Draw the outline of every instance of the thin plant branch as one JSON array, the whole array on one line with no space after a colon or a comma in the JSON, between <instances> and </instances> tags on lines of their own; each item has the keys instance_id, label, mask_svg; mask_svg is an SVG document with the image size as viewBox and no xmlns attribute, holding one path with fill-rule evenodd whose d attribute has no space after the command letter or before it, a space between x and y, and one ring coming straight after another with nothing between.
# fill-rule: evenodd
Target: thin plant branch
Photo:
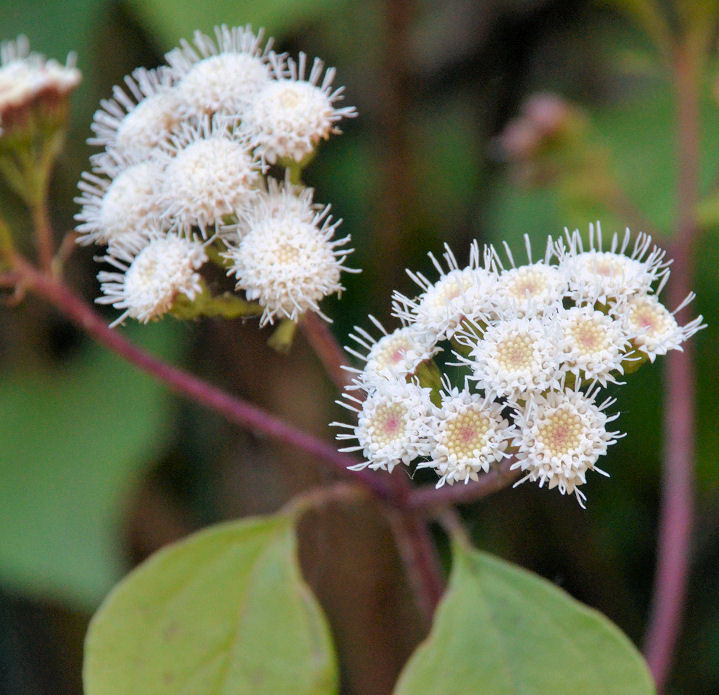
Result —
<instances>
[{"instance_id":1,"label":"thin plant branch","mask_svg":"<svg viewBox=\"0 0 719 695\"><path fill-rule=\"evenodd\" d=\"M446 485L438 489L433 486L423 486L415 489L410 493L408 503L410 507L421 511L426 514L435 515L440 510L459 504L468 504L507 487L519 478L521 470L509 471L514 459L509 459L502 462L498 467L494 468L484 475L478 481L464 485Z\"/></svg>"},{"instance_id":2,"label":"thin plant branch","mask_svg":"<svg viewBox=\"0 0 719 695\"><path fill-rule=\"evenodd\" d=\"M38 258L40 266L45 272L51 272L53 268L54 249L53 230L49 219L46 195L41 195L36 203L31 206L30 212L35 233L35 242L38 254Z\"/></svg>"},{"instance_id":3,"label":"thin plant branch","mask_svg":"<svg viewBox=\"0 0 719 695\"><path fill-rule=\"evenodd\" d=\"M378 498L391 504L395 501L396 493L382 478L369 471L350 471L346 468L357 461L337 451L335 447L272 415L255 406L229 394L189 373L167 364L137 347L129 341L118 331L109 328L104 318L96 312L59 280L47 276L20 257L16 257L14 267L26 287L47 300L99 342L131 363L164 383L174 391L221 414L233 423L271 437L276 440L290 445L316 457L317 461L369 488Z\"/></svg>"},{"instance_id":4,"label":"thin plant branch","mask_svg":"<svg viewBox=\"0 0 719 695\"><path fill-rule=\"evenodd\" d=\"M411 483L401 475L396 475L391 478L391 484L396 495L394 509L389 510L389 516L393 533L419 608L427 621L431 622L434 611L444 591L445 582L437 553L428 525L419 513L409 508L409 504L413 490ZM328 374L340 390L348 383L348 372L340 367L347 361L343 350L326 324L313 314L306 314L300 325L310 345L315 351Z\"/></svg>"},{"instance_id":5,"label":"thin plant branch","mask_svg":"<svg viewBox=\"0 0 719 695\"><path fill-rule=\"evenodd\" d=\"M342 348L336 340L326 322L322 320L313 312L306 312L300 323L300 328L311 347L321 362L326 372L340 391L349 383L348 372L341 367L347 363L347 358Z\"/></svg>"},{"instance_id":6,"label":"thin plant branch","mask_svg":"<svg viewBox=\"0 0 719 695\"><path fill-rule=\"evenodd\" d=\"M411 585L417 600L418 606L428 623L431 623L436 607L444 592L445 582L436 549L426 522L419 514L405 509L391 509L389 514L392 530Z\"/></svg>"}]
</instances>

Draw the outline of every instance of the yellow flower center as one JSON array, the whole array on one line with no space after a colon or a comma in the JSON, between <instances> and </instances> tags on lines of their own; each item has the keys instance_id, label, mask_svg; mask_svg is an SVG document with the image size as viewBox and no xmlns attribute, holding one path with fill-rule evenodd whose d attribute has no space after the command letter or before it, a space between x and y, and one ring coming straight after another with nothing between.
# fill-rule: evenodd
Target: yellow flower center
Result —
<instances>
[{"instance_id":1,"label":"yellow flower center","mask_svg":"<svg viewBox=\"0 0 719 695\"><path fill-rule=\"evenodd\" d=\"M579 415L563 409L559 409L545 418L545 422L538 428L538 440L544 447L549 456L563 457L577 450L581 442L582 428L582 421Z\"/></svg>"}]
</instances>

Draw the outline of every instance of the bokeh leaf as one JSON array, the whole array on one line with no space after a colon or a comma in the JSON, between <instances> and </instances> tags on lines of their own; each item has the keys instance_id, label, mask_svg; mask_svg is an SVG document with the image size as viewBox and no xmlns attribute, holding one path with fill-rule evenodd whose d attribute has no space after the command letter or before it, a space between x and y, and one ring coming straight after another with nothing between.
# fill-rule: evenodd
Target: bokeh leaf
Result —
<instances>
[{"instance_id":1,"label":"bokeh leaf","mask_svg":"<svg viewBox=\"0 0 719 695\"><path fill-rule=\"evenodd\" d=\"M529 572L484 553L456 544L453 549L454 564L449 588L438 609L430 636L415 652L401 676L394 695L417 695L441 693L445 695L469 695L480 692L486 695L529 693L536 695L567 693L575 695L649 695L655 691L644 661L625 635L601 614L581 604L549 582Z\"/></svg>"},{"instance_id":2,"label":"bokeh leaf","mask_svg":"<svg viewBox=\"0 0 719 695\"><path fill-rule=\"evenodd\" d=\"M340 3L336 0L246 0L242 3L232 0L206 0L201 3L178 3L174 0L125 0L125 5L159 40L164 50L173 47L180 38L191 39L193 32L198 29L211 35L213 26L221 24L238 25L252 24L255 30L264 27L270 36L291 32L298 24L322 15L331 10L336 11Z\"/></svg>"},{"instance_id":3,"label":"bokeh leaf","mask_svg":"<svg viewBox=\"0 0 719 695\"><path fill-rule=\"evenodd\" d=\"M166 388L93 343L61 370L24 367L2 374L0 387L0 580L17 590L62 599L82 608L93 609L123 572L118 549L122 506L137 476L161 452L168 438L167 425L171 400ZM176 358L182 343L176 325L167 322L130 333L137 342L169 359Z\"/></svg>"},{"instance_id":4,"label":"bokeh leaf","mask_svg":"<svg viewBox=\"0 0 719 695\"><path fill-rule=\"evenodd\" d=\"M320 608L301 577L296 557L294 524L291 517L279 515L223 524L204 530L155 554L117 586L92 620L86 642L84 675L86 695L177 695L238 694L269 695L329 695L337 692L336 666L329 631Z\"/></svg>"}]
</instances>

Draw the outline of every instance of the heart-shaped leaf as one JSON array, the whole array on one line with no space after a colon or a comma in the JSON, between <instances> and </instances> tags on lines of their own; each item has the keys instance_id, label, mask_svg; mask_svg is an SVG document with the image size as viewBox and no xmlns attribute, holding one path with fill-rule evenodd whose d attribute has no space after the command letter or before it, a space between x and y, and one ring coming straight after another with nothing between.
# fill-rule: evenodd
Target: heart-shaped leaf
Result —
<instances>
[{"instance_id":1,"label":"heart-shaped leaf","mask_svg":"<svg viewBox=\"0 0 719 695\"><path fill-rule=\"evenodd\" d=\"M86 695L238 695L246 693L256 695L330 695L337 692L336 664L328 628L319 606L300 575L296 557L296 542L292 516L279 515L217 525L158 552L133 572L114 589L91 622L86 643L84 678Z\"/></svg>"},{"instance_id":2,"label":"heart-shaped leaf","mask_svg":"<svg viewBox=\"0 0 719 695\"><path fill-rule=\"evenodd\" d=\"M456 543L454 547L454 565L449 588L437 611L433 628L427 640L416 650L401 675L394 695L477 695L516 695L520 694L553 695L568 693L575 695L651 695L655 690L643 659L625 635L602 615L578 602L549 582L527 571L488 555Z\"/></svg>"}]
</instances>

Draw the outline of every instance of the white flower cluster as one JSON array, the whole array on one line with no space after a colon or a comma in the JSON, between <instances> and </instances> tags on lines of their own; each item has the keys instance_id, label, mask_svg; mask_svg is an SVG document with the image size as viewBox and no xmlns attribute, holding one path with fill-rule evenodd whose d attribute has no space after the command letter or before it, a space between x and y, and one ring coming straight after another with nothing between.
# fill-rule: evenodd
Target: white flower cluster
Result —
<instances>
[{"instance_id":1,"label":"white flower cluster","mask_svg":"<svg viewBox=\"0 0 719 695\"><path fill-rule=\"evenodd\" d=\"M64 66L52 59L47 59L38 53L30 53L28 38L22 35L15 40L0 43L0 131L2 131L3 123L14 118L16 110L21 109L35 100L44 96L57 99L66 95L78 85L81 79L81 74L75 66L75 58L72 53Z\"/></svg>"},{"instance_id":2,"label":"white flower cluster","mask_svg":"<svg viewBox=\"0 0 719 695\"><path fill-rule=\"evenodd\" d=\"M340 404L357 413L357 424L332 423L342 429L339 440L357 440L341 451L361 452L365 460L352 468L392 470L398 463L436 470L439 486L474 480L504 458L515 457L511 467L525 473L517 484L528 480L575 495L582 507L586 496L579 490L590 470L605 474L595 464L621 435L606 428L619 416L605 413L614 400L598 398L600 390L648 360L680 347L681 343L703 327L701 316L681 327L673 315L693 298L693 294L672 313L657 298L669 275L669 264L649 236L641 233L630 247L629 229L621 239L614 234L608 251L603 249L600 227L590 227L588 248L577 231L555 241L549 237L543 259L533 262L527 236L527 264L516 265L506 244L507 264L491 245L481 253L476 240L472 245L468 267L460 268L448 247L444 255L445 267L429 254L440 276L437 281L409 272L422 291L413 299L395 292L392 311L403 325L388 334L375 318L369 317L382 334L378 339L359 327L351 337L359 347L346 349L365 362L364 369L348 368L354 376ZM455 361L440 362L443 353Z\"/></svg>"},{"instance_id":3,"label":"white flower cluster","mask_svg":"<svg viewBox=\"0 0 719 695\"><path fill-rule=\"evenodd\" d=\"M117 269L99 273L103 295L98 301L125 310L115 323L129 317L146 322L169 311L180 293L192 301L206 289L198 270L210 259L236 278L236 289L262 307L261 325L280 317L296 320L308 309L320 313L319 301L325 296L341 291L340 274L350 249L345 247L350 237L333 239L339 221L332 221L327 207L312 202L313 190L291 184L321 142L338 131L337 121L357 115L353 107L338 107L343 88L333 88L334 69L326 69L318 58L308 68L306 55L300 54L298 61L271 51L271 43L247 27L221 27L215 29L215 39L196 31L192 44L184 42L166 55L167 64L154 70L137 68L95 114L90 143L105 148L91 158L92 170L83 174L80 184L79 243L107 245L107 253L100 258Z\"/></svg>"}]
</instances>

